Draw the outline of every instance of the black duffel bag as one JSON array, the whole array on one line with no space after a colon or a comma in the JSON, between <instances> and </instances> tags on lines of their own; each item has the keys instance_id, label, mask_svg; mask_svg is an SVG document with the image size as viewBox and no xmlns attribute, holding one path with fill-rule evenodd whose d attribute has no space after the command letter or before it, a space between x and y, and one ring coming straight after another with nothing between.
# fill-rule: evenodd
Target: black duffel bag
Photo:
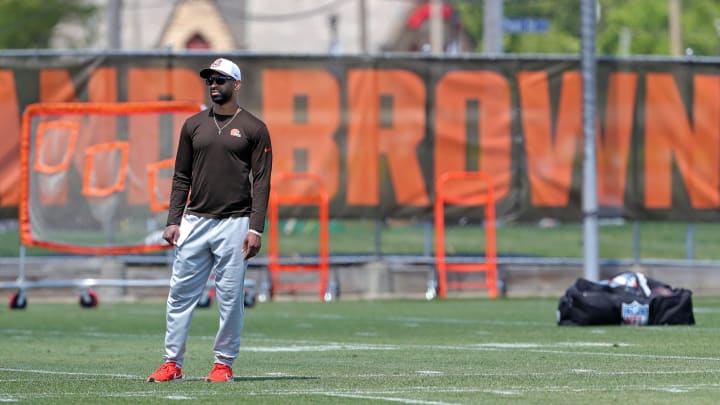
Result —
<instances>
[{"instance_id":1,"label":"black duffel bag","mask_svg":"<svg viewBox=\"0 0 720 405\"><path fill-rule=\"evenodd\" d=\"M695 325L692 303L692 292L686 289L676 288L636 272L625 272L606 280L595 282L580 278L572 285L560 299L557 314L558 325L569 326L608 325Z\"/></svg>"}]
</instances>

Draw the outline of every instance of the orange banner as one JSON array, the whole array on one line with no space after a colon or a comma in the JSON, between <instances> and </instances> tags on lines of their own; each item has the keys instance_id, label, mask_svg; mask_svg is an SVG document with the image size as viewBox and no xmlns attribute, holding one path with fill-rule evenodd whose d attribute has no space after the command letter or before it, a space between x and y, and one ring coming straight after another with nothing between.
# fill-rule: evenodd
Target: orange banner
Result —
<instances>
[{"instance_id":1,"label":"orange banner","mask_svg":"<svg viewBox=\"0 0 720 405\"><path fill-rule=\"evenodd\" d=\"M282 58L237 56L237 61L243 71L242 106L262 117L268 125L273 141L276 173L312 173L322 179L330 199L331 217L431 217L435 181L447 172L480 171L492 177L499 216L531 221L546 216L580 219L582 172L582 83L576 60L488 60L478 59L432 60L393 58L362 60L351 58ZM600 207L627 217L682 220L720 219L720 63L648 62L624 62L621 69L609 60L598 64L596 138L598 198ZM52 69L0 67L0 128L5 136L0 148L0 206L17 207L20 197L20 117L26 105L36 102L101 102L170 100L210 104L207 91L196 73L211 59L181 55L118 55L89 62L82 57L75 63L68 57L41 64ZM77 134L77 148L87 148L85 131L108 131L106 142L127 142L129 171L139 173L155 162L173 158L181 120L165 123L173 128L173 139L161 139L157 118L138 116L121 123L112 117L100 117L82 127ZM123 192L128 204L158 205L147 192L149 184L129 182ZM48 198L46 204L63 204L63 198ZM121 124L127 131L122 139L115 139ZM73 170L81 170L86 162L74 161Z\"/></svg>"}]
</instances>

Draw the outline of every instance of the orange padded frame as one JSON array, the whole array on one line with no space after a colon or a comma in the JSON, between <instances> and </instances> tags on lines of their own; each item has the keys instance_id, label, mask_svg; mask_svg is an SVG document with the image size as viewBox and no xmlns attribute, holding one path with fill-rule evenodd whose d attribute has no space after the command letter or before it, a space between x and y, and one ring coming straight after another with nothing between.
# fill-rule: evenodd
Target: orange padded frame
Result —
<instances>
[{"instance_id":1,"label":"orange padded frame","mask_svg":"<svg viewBox=\"0 0 720 405\"><path fill-rule=\"evenodd\" d=\"M82 194L86 196L103 198L116 192L120 192L124 191L129 154L129 143L118 141L93 145L85 149L85 164L83 174L83 181ZM98 187L91 185L92 173L94 168L95 156L100 153L113 151L116 150L120 153L120 165L118 172L117 180L111 185L103 187Z\"/></svg>"},{"instance_id":2,"label":"orange padded frame","mask_svg":"<svg viewBox=\"0 0 720 405\"><path fill-rule=\"evenodd\" d=\"M310 173L282 173L273 177L268 209L269 231L269 241L268 260L272 286L270 293L272 298L278 291L313 290L319 290L319 296L322 301L327 288L329 272L329 198L321 178L317 175ZM317 264L281 264L279 248L279 209L281 205L318 205L319 235L319 259ZM280 283L280 276L281 272L319 272L319 284L307 283ZM304 183L311 186L317 192L311 193L304 193L292 191L282 195L276 191L281 184L298 186Z\"/></svg>"},{"instance_id":3,"label":"orange padded frame","mask_svg":"<svg viewBox=\"0 0 720 405\"><path fill-rule=\"evenodd\" d=\"M438 279L438 297L446 298L448 288L487 288L490 298L496 298L498 294L497 277L497 264L495 200L493 190L493 182L487 174L480 172L450 172L441 176L436 182L436 195L434 211L436 247L435 252L435 261ZM485 261L481 262L459 263L447 263L445 251L445 203L449 204L485 206ZM452 182L466 182L468 181L478 181L482 183L484 192L461 196L452 196L447 185ZM447 281L447 272L485 272L485 281Z\"/></svg>"},{"instance_id":4,"label":"orange padded frame","mask_svg":"<svg viewBox=\"0 0 720 405\"><path fill-rule=\"evenodd\" d=\"M32 235L29 212L30 206L29 202L31 137L33 117L40 115L71 115L76 113L79 117L83 114L126 115L136 113L186 113L193 114L201 111L201 106L196 103L173 101L160 101L156 102L79 102L37 103L28 105L24 111L22 121L20 157L21 161L21 195L19 211L20 233L21 244L25 246L35 246L63 252L78 254L113 255L143 253L164 250L169 246L164 244L105 247L96 247L69 245L51 241L43 241L34 239ZM59 166L52 166L52 170L57 170Z\"/></svg>"},{"instance_id":5,"label":"orange padded frame","mask_svg":"<svg viewBox=\"0 0 720 405\"><path fill-rule=\"evenodd\" d=\"M147 165L148 177L148 185L150 201L150 206L151 212L161 212L169 209L169 200L163 201L159 201L156 191L158 183L158 173L160 170L174 167L175 159L166 159L161 161L151 163Z\"/></svg>"},{"instance_id":6,"label":"orange padded frame","mask_svg":"<svg viewBox=\"0 0 720 405\"><path fill-rule=\"evenodd\" d=\"M42 122L38 125L36 142L38 146L36 156L35 154L34 168L37 172L47 174L52 174L66 171L69 167L76 143L80 127L79 123L71 121L53 121L51 122ZM68 139L67 148L63 159L60 163L53 165L47 164L41 160L41 152L43 147L43 143L46 139L45 132L57 129L65 130L68 134Z\"/></svg>"}]
</instances>

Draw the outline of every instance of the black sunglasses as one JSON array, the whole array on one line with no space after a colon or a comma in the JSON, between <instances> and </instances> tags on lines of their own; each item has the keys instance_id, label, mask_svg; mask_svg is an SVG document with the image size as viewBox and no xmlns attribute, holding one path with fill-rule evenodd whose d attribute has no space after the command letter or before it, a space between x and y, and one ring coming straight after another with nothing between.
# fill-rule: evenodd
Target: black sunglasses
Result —
<instances>
[{"instance_id":1,"label":"black sunglasses","mask_svg":"<svg viewBox=\"0 0 720 405\"><path fill-rule=\"evenodd\" d=\"M217 85L223 85L227 82L235 79L232 78L227 76L212 76L214 77L209 77L205 79L205 82L207 86L209 86L213 84L214 81Z\"/></svg>"}]
</instances>

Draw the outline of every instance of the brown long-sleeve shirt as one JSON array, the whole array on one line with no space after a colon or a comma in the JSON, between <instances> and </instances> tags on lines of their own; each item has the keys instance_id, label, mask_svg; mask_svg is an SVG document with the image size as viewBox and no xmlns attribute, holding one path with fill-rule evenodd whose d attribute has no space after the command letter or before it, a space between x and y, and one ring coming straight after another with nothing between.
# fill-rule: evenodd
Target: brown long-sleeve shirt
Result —
<instances>
[{"instance_id":1,"label":"brown long-sleeve shirt","mask_svg":"<svg viewBox=\"0 0 720 405\"><path fill-rule=\"evenodd\" d=\"M179 224L184 212L206 218L221 218L243 216L250 216L250 229L263 233L269 197L272 165L272 154L270 137L266 125L259 119L243 109L235 116L215 115L218 124L222 129L218 135L218 127L214 121L212 108L191 116L185 122L181 130L175 164L167 225Z\"/></svg>"}]
</instances>

